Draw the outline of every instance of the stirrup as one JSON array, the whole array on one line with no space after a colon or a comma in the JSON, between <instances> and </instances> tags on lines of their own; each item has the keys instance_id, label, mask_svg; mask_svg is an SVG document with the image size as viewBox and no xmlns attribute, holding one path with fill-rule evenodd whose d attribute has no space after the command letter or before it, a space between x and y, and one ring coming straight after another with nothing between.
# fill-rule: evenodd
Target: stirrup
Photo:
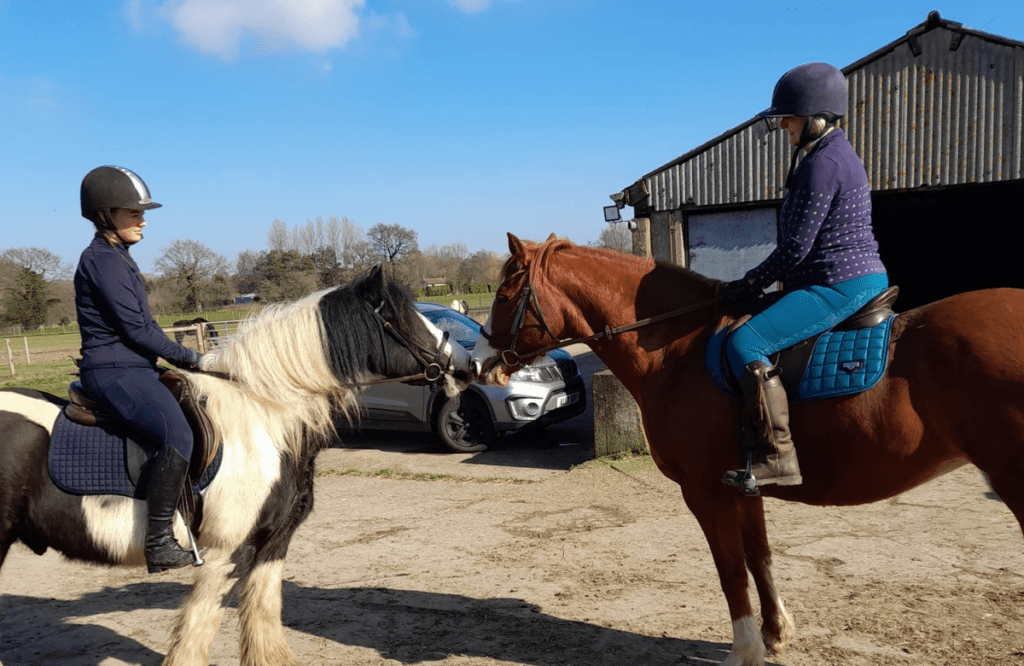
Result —
<instances>
[{"instance_id":1,"label":"stirrup","mask_svg":"<svg viewBox=\"0 0 1024 666\"><path fill-rule=\"evenodd\" d=\"M722 479L722 484L738 487L744 496L754 497L760 495L757 485L756 479L752 473L753 457L753 449L747 451L745 470L740 475L732 471L733 477L728 471Z\"/></svg>"}]
</instances>

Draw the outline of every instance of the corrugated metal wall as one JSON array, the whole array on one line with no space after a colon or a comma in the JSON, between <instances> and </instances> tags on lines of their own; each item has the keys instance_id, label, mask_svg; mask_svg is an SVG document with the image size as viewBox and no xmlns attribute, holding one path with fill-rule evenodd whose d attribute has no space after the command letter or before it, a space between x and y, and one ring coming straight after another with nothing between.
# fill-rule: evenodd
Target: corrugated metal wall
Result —
<instances>
[{"instance_id":1,"label":"corrugated metal wall","mask_svg":"<svg viewBox=\"0 0 1024 666\"><path fill-rule=\"evenodd\" d=\"M874 191L1009 180L1024 178L1022 167L1022 111L1024 107L1024 46L1007 40L992 40L942 25L923 33L910 31L921 52L915 57L906 38L895 42L888 51L847 68L851 106L844 128L864 162ZM653 211L674 210L691 201L698 206L750 203L781 198L791 154L786 132L767 133L763 122L752 121L689 155L645 177Z\"/></svg>"},{"instance_id":2,"label":"corrugated metal wall","mask_svg":"<svg viewBox=\"0 0 1024 666\"><path fill-rule=\"evenodd\" d=\"M971 34L965 35L956 52L949 49L954 30L936 29L920 36L921 55L915 57L907 45L848 74L852 104L848 134L866 166L874 190L990 182L1021 178L1021 105L1022 49L989 42Z\"/></svg>"}]
</instances>

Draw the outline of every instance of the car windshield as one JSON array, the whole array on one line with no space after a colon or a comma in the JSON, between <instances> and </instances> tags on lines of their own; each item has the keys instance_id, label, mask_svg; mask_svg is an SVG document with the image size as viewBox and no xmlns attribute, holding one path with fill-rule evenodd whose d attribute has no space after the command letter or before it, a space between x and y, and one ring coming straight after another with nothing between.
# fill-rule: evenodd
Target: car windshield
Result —
<instances>
[{"instance_id":1,"label":"car windshield","mask_svg":"<svg viewBox=\"0 0 1024 666\"><path fill-rule=\"evenodd\" d=\"M481 326L475 320L452 310L436 310L421 313L442 331L448 332L450 339L457 341L465 348L472 349L475 345Z\"/></svg>"}]
</instances>

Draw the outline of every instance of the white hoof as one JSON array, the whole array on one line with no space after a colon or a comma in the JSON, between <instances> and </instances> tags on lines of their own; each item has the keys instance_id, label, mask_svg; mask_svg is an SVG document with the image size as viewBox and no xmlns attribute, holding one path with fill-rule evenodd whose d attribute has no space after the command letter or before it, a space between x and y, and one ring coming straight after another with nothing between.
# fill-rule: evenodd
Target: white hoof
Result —
<instances>
[{"instance_id":1,"label":"white hoof","mask_svg":"<svg viewBox=\"0 0 1024 666\"><path fill-rule=\"evenodd\" d=\"M722 662L721 666L764 666L766 651L757 623L752 616L746 616L733 622L733 647L726 659Z\"/></svg>"}]
</instances>

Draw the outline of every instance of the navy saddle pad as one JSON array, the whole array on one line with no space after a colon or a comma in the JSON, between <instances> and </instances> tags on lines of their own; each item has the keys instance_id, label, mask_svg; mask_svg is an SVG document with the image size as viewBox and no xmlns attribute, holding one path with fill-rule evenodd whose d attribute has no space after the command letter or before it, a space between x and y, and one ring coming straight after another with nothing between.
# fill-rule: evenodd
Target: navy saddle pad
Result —
<instances>
[{"instance_id":1,"label":"navy saddle pad","mask_svg":"<svg viewBox=\"0 0 1024 666\"><path fill-rule=\"evenodd\" d=\"M895 314L878 325L861 329L825 332L816 340L807 365L801 377L782 377L790 402L794 403L853 395L870 389L884 376L888 361L892 327ZM738 397L736 387L731 383L732 372L725 367L724 343L729 331L727 327L711 336L706 353L706 366L716 385L725 392Z\"/></svg>"},{"instance_id":2,"label":"navy saddle pad","mask_svg":"<svg viewBox=\"0 0 1024 666\"><path fill-rule=\"evenodd\" d=\"M157 452L127 439L124 433L108 426L86 426L70 421L61 410L54 424L51 439L48 462L50 476L55 485L65 492L78 495L119 495L140 499L145 499L145 488L136 486L136 480L140 478L140 470ZM193 492L199 492L210 484L219 469L223 455L222 444L211 463L193 488Z\"/></svg>"}]
</instances>

